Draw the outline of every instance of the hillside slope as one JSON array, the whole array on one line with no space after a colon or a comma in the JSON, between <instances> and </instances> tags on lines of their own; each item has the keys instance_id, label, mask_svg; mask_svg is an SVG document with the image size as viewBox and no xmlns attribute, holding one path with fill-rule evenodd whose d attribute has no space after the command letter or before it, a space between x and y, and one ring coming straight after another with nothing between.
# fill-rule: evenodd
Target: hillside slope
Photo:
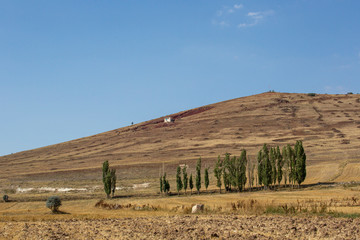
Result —
<instances>
[{"instance_id":1,"label":"hillside slope","mask_svg":"<svg viewBox=\"0 0 360 240\"><path fill-rule=\"evenodd\" d=\"M109 160L111 164L121 170L122 177L130 177L135 173L126 169L133 168L146 173L144 177L156 177L163 163L167 166L178 164L185 164L194 165L196 159L201 156L206 164L211 165L219 154L223 154L227 152L238 155L244 147L252 160L256 159L257 152L265 142L272 146L289 144L294 144L296 140L303 140L310 168L308 172L308 179L314 182L323 180L334 181L360 180L360 95L323 95L309 96L305 94L271 93L264 93L213 104L199 108L171 115L176 121L172 123L164 123L162 118L157 119L83 138L63 143L0 157L0 179L8 180L13 176L24 178L54 176L65 174L79 175L81 171L85 177L91 178L94 172L98 172L103 160Z\"/></svg>"}]
</instances>

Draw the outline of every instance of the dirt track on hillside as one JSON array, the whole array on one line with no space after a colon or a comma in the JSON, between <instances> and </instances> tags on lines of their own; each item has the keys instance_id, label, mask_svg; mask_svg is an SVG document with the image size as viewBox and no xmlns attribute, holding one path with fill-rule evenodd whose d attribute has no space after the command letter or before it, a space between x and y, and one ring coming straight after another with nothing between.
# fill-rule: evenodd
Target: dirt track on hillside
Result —
<instances>
[{"instance_id":1,"label":"dirt track on hillside","mask_svg":"<svg viewBox=\"0 0 360 240\"><path fill-rule=\"evenodd\" d=\"M156 217L127 218L123 219L87 220L70 220L39 222L14 222L0 223L0 239L360 239L360 219L350 219L315 217L310 218L302 217L272 216L237 216L202 215L196 216Z\"/></svg>"}]
</instances>

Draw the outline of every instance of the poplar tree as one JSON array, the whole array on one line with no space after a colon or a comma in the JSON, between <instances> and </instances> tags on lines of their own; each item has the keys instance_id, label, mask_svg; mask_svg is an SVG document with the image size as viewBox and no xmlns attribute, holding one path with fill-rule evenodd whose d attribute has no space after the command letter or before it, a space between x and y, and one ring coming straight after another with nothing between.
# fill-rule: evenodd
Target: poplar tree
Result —
<instances>
[{"instance_id":1,"label":"poplar tree","mask_svg":"<svg viewBox=\"0 0 360 240\"><path fill-rule=\"evenodd\" d=\"M279 146L278 145L276 149L277 165L277 178L278 184L279 186L282 180L283 173L282 169L284 164L283 160L283 156L281 154Z\"/></svg>"},{"instance_id":2,"label":"poplar tree","mask_svg":"<svg viewBox=\"0 0 360 240\"><path fill-rule=\"evenodd\" d=\"M176 180L177 186L177 190L179 196L179 193L183 186L181 178L181 168L179 165L177 168Z\"/></svg>"},{"instance_id":3,"label":"poplar tree","mask_svg":"<svg viewBox=\"0 0 360 240\"><path fill-rule=\"evenodd\" d=\"M107 196L107 198L111 198L110 197L111 192L113 197L116 187L116 170L114 169L110 169L110 167L108 161L104 161L106 162L103 162L102 173L103 171L103 178L104 190Z\"/></svg>"},{"instance_id":4,"label":"poplar tree","mask_svg":"<svg viewBox=\"0 0 360 240\"><path fill-rule=\"evenodd\" d=\"M216 177L217 181L216 186L219 187L219 191L221 195L221 189L222 183L221 178L223 170L222 171L223 162L220 157L220 154L218 157L218 160L215 165L214 172L214 176Z\"/></svg>"},{"instance_id":5,"label":"poplar tree","mask_svg":"<svg viewBox=\"0 0 360 240\"><path fill-rule=\"evenodd\" d=\"M294 152L294 149L288 143L287 148L287 155L289 162L289 166L290 170L289 175L289 183L291 183L293 188L296 180L296 160Z\"/></svg>"},{"instance_id":6,"label":"poplar tree","mask_svg":"<svg viewBox=\"0 0 360 240\"><path fill-rule=\"evenodd\" d=\"M263 183L263 156L262 158L263 153L261 149L258 153L257 160L258 164L257 167L258 183L260 186L261 187Z\"/></svg>"},{"instance_id":7,"label":"poplar tree","mask_svg":"<svg viewBox=\"0 0 360 240\"><path fill-rule=\"evenodd\" d=\"M117 181L116 176L116 169L111 169L111 187L112 197L114 197L114 195L116 188L116 179Z\"/></svg>"},{"instance_id":8,"label":"poplar tree","mask_svg":"<svg viewBox=\"0 0 360 240\"><path fill-rule=\"evenodd\" d=\"M160 179L160 196L163 191L163 181L161 176Z\"/></svg>"},{"instance_id":9,"label":"poplar tree","mask_svg":"<svg viewBox=\"0 0 360 240\"><path fill-rule=\"evenodd\" d=\"M198 194L200 194L201 184L201 158L199 158L197 162L196 169L196 187Z\"/></svg>"},{"instance_id":10,"label":"poplar tree","mask_svg":"<svg viewBox=\"0 0 360 240\"><path fill-rule=\"evenodd\" d=\"M272 167L269 156L269 150L266 144L264 144L263 147L262 152L263 152L262 156L263 168L262 167L263 174L262 181L265 187L268 188L272 182Z\"/></svg>"},{"instance_id":11,"label":"poplar tree","mask_svg":"<svg viewBox=\"0 0 360 240\"><path fill-rule=\"evenodd\" d=\"M207 189L209 185L209 179L208 168L205 168L204 173L204 182L206 190L207 190Z\"/></svg>"},{"instance_id":12,"label":"poplar tree","mask_svg":"<svg viewBox=\"0 0 360 240\"><path fill-rule=\"evenodd\" d=\"M193 185L193 180L192 173L191 173L189 181L189 186L191 190L191 196L192 194L192 190L194 186Z\"/></svg>"},{"instance_id":13,"label":"poplar tree","mask_svg":"<svg viewBox=\"0 0 360 240\"><path fill-rule=\"evenodd\" d=\"M284 182L286 188L287 186L287 181L289 178L290 170L290 166L287 148L285 145L282 150L283 163L284 169L283 174L284 178ZM290 180L289 181L290 183Z\"/></svg>"},{"instance_id":14,"label":"poplar tree","mask_svg":"<svg viewBox=\"0 0 360 240\"><path fill-rule=\"evenodd\" d=\"M230 154L228 153L226 153L225 156L223 163L223 174L222 172L224 185L226 191L231 191L231 172L230 174L231 165Z\"/></svg>"},{"instance_id":15,"label":"poplar tree","mask_svg":"<svg viewBox=\"0 0 360 240\"><path fill-rule=\"evenodd\" d=\"M252 162L248 156L247 166L247 170L249 183L249 188L251 192L253 186L255 177L254 174L255 167L255 163Z\"/></svg>"},{"instance_id":16,"label":"poplar tree","mask_svg":"<svg viewBox=\"0 0 360 240\"><path fill-rule=\"evenodd\" d=\"M163 192L167 194L169 193L170 189L170 185L167 179L166 178L166 174L165 172L162 178L163 180Z\"/></svg>"},{"instance_id":17,"label":"poplar tree","mask_svg":"<svg viewBox=\"0 0 360 240\"><path fill-rule=\"evenodd\" d=\"M300 184L305 180L306 176L306 153L305 155L304 149L302 145L302 141L297 141L296 144L295 151L296 149L295 155L296 153L296 180L298 184L299 188L300 186Z\"/></svg>"},{"instance_id":18,"label":"poplar tree","mask_svg":"<svg viewBox=\"0 0 360 240\"><path fill-rule=\"evenodd\" d=\"M272 169L271 178L271 184L276 184L277 176L277 170L276 168L277 162L276 149L271 147L270 150L270 156L269 154Z\"/></svg>"},{"instance_id":19,"label":"poplar tree","mask_svg":"<svg viewBox=\"0 0 360 240\"><path fill-rule=\"evenodd\" d=\"M184 166L182 172L183 170L183 183L185 192L185 194L188 186L188 177L186 169L187 168L186 165Z\"/></svg>"},{"instance_id":20,"label":"poplar tree","mask_svg":"<svg viewBox=\"0 0 360 240\"><path fill-rule=\"evenodd\" d=\"M245 185L247 180L246 173L246 167L247 163L246 150L242 150L240 157L238 158L237 169L236 167L237 177L238 175L237 179L238 189L239 191L243 191L245 189Z\"/></svg>"}]
</instances>

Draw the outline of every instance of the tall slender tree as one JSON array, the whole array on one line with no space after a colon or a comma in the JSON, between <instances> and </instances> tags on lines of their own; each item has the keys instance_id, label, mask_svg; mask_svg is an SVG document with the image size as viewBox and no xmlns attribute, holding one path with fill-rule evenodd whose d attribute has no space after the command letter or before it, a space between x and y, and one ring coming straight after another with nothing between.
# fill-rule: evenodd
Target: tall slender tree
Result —
<instances>
[{"instance_id":1,"label":"tall slender tree","mask_svg":"<svg viewBox=\"0 0 360 240\"><path fill-rule=\"evenodd\" d=\"M258 179L258 183L260 186L261 187L263 183L263 168L264 164L263 159L263 153L261 149L258 153L257 160L257 171Z\"/></svg>"},{"instance_id":2,"label":"tall slender tree","mask_svg":"<svg viewBox=\"0 0 360 240\"><path fill-rule=\"evenodd\" d=\"M194 186L193 183L193 179L192 174L191 172L189 181L189 185L191 192L191 196L192 194L192 190Z\"/></svg>"},{"instance_id":3,"label":"tall slender tree","mask_svg":"<svg viewBox=\"0 0 360 240\"><path fill-rule=\"evenodd\" d=\"M183 172L183 183L185 192L185 194L188 187L188 180L187 169L186 165L185 165L182 170Z\"/></svg>"},{"instance_id":4,"label":"tall slender tree","mask_svg":"<svg viewBox=\"0 0 360 240\"><path fill-rule=\"evenodd\" d=\"M306 176L306 156L302 143L302 141L297 141L296 144L296 166L296 180L298 184L299 188L300 186L300 184L305 180Z\"/></svg>"},{"instance_id":5,"label":"tall slender tree","mask_svg":"<svg viewBox=\"0 0 360 240\"><path fill-rule=\"evenodd\" d=\"M110 197L111 192L113 197L116 187L116 170L114 169L110 169L109 162L104 160L102 170L103 174L103 178L104 190L107 196L107 198L111 198Z\"/></svg>"},{"instance_id":6,"label":"tall slender tree","mask_svg":"<svg viewBox=\"0 0 360 240\"><path fill-rule=\"evenodd\" d=\"M115 193L116 187L116 179L117 181L116 174L116 169L111 169L111 188L112 196L113 198Z\"/></svg>"},{"instance_id":7,"label":"tall slender tree","mask_svg":"<svg viewBox=\"0 0 360 240\"><path fill-rule=\"evenodd\" d=\"M276 149L277 165L277 178L278 184L279 186L282 180L283 174L283 173L282 169L284 164L283 160L283 156L281 154L279 146L278 145Z\"/></svg>"},{"instance_id":8,"label":"tall slender tree","mask_svg":"<svg viewBox=\"0 0 360 240\"><path fill-rule=\"evenodd\" d=\"M160 178L160 196L162 194L163 190L163 180L161 176Z\"/></svg>"},{"instance_id":9,"label":"tall slender tree","mask_svg":"<svg viewBox=\"0 0 360 240\"><path fill-rule=\"evenodd\" d=\"M179 165L177 168L176 180L177 186L177 188L178 196L183 187L183 185L181 177L181 168Z\"/></svg>"},{"instance_id":10,"label":"tall slender tree","mask_svg":"<svg viewBox=\"0 0 360 240\"><path fill-rule=\"evenodd\" d=\"M294 149L288 143L287 148L287 155L289 162L290 169L289 176L289 184L290 182L293 188L296 180L296 161Z\"/></svg>"},{"instance_id":11,"label":"tall slender tree","mask_svg":"<svg viewBox=\"0 0 360 240\"><path fill-rule=\"evenodd\" d=\"M254 169L255 171L255 163L250 160L250 157L248 157L247 164L248 183L250 191L251 191L254 185L255 174L253 173L255 173Z\"/></svg>"},{"instance_id":12,"label":"tall slender tree","mask_svg":"<svg viewBox=\"0 0 360 240\"><path fill-rule=\"evenodd\" d=\"M208 189L209 183L209 179L208 168L205 168L204 173L204 182L206 190Z\"/></svg>"},{"instance_id":13,"label":"tall slender tree","mask_svg":"<svg viewBox=\"0 0 360 240\"><path fill-rule=\"evenodd\" d=\"M238 181L237 179L238 189L239 191L243 191L245 189L245 185L247 180L246 173L246 167L247 163L246 150L242 150L240 157L239 156L237 166L237 171Z\"/></svg>"},{"instance_id":14,"label":"tall slender tree","mask_svg":"<svg viewBox=\"0 0 360 240\"><path fill-rule=\"evenodd\" d=\"M269 156L269 150L266 144L264 144L262 151L263 152L262 156L263 168L263 175L262 180L265 187L268 188L272 182L272 167Z\"/></svg>"},{"instance_id":15,"label":"tall slender tree","mask_svg":"<svg viewBox=\"0 0 360 240\"><path fill-rule=\"evenodd\" d=\"M290 169L289 157L288 156L287 146L284 146L282 150L283 163L284 169L283 174L284 180L284 184L286 188L287 186L287 180L289 179ZM289 181L290 183L290 180Z\"/></svg>"},{"instance_id":16,"label":"tall slender tree","mask_svg":"<svg viewBox=\"0 0 360 240\"><path fill-rule=\"evenodd\" d=\"M197 193L200 194L201 184L201 158L199 158L197 162L196 169L196 185Z\"/></svg>"},{"instance_id":17,"label":"tall slender tree","mask_svg":"<svg viewBox=\"0 0 360 240\"><path fill-rule=\"evenodd\" d=\"M216 178L217 179L216 186L220 188L219 189L220 195L221 193L221 189L222 183L221 178L223 170L222 171L223 163L223 162L219 154L218 159L218 160L215 165L214 171L214 175Z\"/></svg>"},{"instance_id":18,"label":"tall slender tree","mask_svg":"<svg viewBox=\"0 0 360 240\"><path fill-rule=\"evenodd\" d=\"M272 169L271 184L274 184L275 186L277 179L277 170L276 166L277 164L277 160L276 149L272 147L270 149L270 156L269 154Z\"/></svg>"}]
</instances>

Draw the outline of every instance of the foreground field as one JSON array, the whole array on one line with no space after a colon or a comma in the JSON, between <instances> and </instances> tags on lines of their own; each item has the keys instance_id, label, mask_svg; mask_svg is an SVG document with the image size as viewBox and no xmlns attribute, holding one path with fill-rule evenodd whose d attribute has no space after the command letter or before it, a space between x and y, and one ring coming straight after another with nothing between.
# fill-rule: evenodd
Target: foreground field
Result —
<instances>
[{"instance_id":1,"label":"foreground field","mask_svg":"<svg viewBox=\"0 0 360 240\"><path fill-rule=\"evenodd\" d=\"M261 216L215 215L207 216L202 215L198 216L153 217L142 217L119 219L89 220L62 220L47 222L12 222L3 224L0 234L0 238L7 239L209 239L213 238L228 239L320 239L328 238L335 239L356 239L360 237L360 219L342 219L318 217L313 218L280 216Z\"/></svg>"},{"instance_id":2,"label":"foreground field","mask_svg":"<svg viewBox=\"0 0 360 240\"><path fill-rule=\"evenodd\" d=\"M360 235L360 184L315 185L304 189L283 189L276 191L263 191L222 194L207 193L167 197L152 195L145 196L140 194L134 197L129 197L118 195L116 199L106 200L103 206L96 206L100 199L65 200L61 208L62 214L52 214L45 206L45 201L33 201L0 203L0 239L148 239L208 239L212 238L229 239L328 239L358 239ZM191 206L197 203L205 203L205 212L194 215L190 213ZM39 197L29 194L25 194L22 199Z\"/></svg>"}]
</instances>

